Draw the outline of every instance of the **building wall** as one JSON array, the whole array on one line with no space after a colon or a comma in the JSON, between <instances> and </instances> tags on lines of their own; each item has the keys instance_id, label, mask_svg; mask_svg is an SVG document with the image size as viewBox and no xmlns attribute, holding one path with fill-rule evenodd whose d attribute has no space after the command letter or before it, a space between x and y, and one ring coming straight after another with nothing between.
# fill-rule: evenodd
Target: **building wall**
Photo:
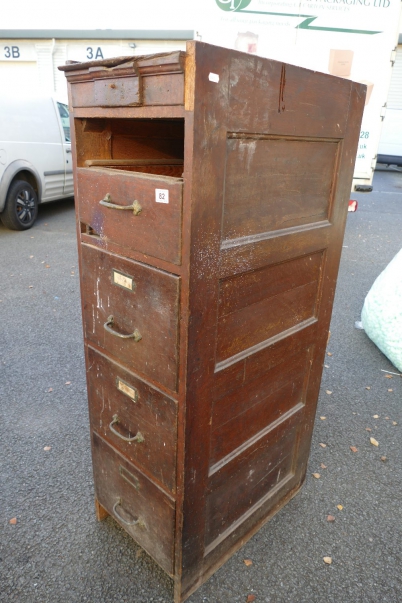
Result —
<instances>
[{"instance_id":1,"label":"building wall","mask_svg":"<svg viewBox=\"0 0 402 603\"><path fill-rule=\"evenodd\" d=\"M65 64L66 60L83 61L121 56L132 56L177 50L185 50L185 40L146 40L58 39L0 39L0 90L16 94L23 89L25 94L30 91L34 92L53 93L63 101L67 100L67 88L64 74L58 70L58 66Z\"/></svg>"}]
</instances>

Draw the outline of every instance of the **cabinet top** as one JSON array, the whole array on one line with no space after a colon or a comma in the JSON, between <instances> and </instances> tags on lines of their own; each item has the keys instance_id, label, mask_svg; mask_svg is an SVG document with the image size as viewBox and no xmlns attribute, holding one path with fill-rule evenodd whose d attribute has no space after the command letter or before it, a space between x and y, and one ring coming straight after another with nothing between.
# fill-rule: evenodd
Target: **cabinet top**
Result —
<instances>
[{"instance_id":1,"label":"cabinet top","mask_svg":"<svg viewBox=\"0 0 402 603\"><path fill-rule=\"evenodd\" d=\"M67 64L58 68L64 72L70 85L70 108L76 110L75 117L153 118L157 117L174 118L185 116L183 111L194 111L196 98L199 107L224 107L227 131L238 131L240 121L244 121L242 132L278 133L285 134L283 121L287 123L286 135L310 136L326 137L340 139L345 135L347 109L352 89L356 89L359 97L365 96L366 87L362 84L324 73L317 72L283 62L212 45L199 41L189 41L185 50L141 56L124 56L111 59Z\"/></svg>"},{"instance_id":2,"label":"cabinet top","mask_svg":"<svg viewBox=\"0 0 402 603\"><path fill-rule=\"evenodd\" d=\"M184 72L184 65L185 53L182 51L172 51L174 52L137 56L124 56L107 59L97 60L85 62L67 62L67 64L59 67L58 69L65 72L66 77L70 82L121 77L132 75L142 76Z\"/></svg>"}]
</instances>

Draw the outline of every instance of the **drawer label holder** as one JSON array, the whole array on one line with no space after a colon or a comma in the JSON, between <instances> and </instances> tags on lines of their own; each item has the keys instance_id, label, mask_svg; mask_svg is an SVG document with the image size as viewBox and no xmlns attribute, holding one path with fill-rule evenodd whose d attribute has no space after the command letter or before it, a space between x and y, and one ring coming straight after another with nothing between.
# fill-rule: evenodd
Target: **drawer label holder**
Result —
<instances>
[{"instance_id":1,"label":"drawer label holder","mask_svg":"<svg viewBox=\"0 0 402 603\"><path fill-rule=\"evenodd\" d=\"M125 275L113 269L112 274L113 283L131 291L133 291L135 287L135 284L133 278L127 275Z\"/></svg>"},{"instance_id":2,"label":"drawer label holder","mask_svg":"<svg viewBox=\"0 0 402 603\"><path fill-rule=\"evenodd\" d=\"M135 488L137 491L140 490L140 483L137 477L127 470L124 466L120 465L119 466L119 472L122 478Z\"/></svg>"},{"instance_id":3,"label":"drawer label holder","mask_svg":"<svg viewBox=\"0 0 402 603\"><path fill-rule=\"evenodd\" d=\"M116 379L116 383L117 389L126 395L130 398L135 402L137 402L138 398L138 394L137 390L118 377Z\"/></svg>"}]
</instances>

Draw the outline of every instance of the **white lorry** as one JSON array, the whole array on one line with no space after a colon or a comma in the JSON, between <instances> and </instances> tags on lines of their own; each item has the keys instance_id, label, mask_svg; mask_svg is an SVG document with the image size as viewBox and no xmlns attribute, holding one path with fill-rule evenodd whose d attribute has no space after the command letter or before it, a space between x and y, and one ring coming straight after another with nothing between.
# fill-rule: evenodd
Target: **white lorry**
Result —
<instances>
[{"instance_id":1,"label":"white lorry","mask_svg":"<svg viewBox=\"0 0 402 603\"><path fill-rule=\"evenodd\" d=\"M207 0L198 2L197 37L203 41L232 48L361 82L367 85L366 105L361 128L360 141L355 166L353 190L370 191L376 162L382 124L385 115L388 92L400 28L401 0Z\"/></svg>"},{"instance_id":2,"label":"white lorry","mask_svg":"<svg viewBox=\"0 0 402 603\"><path fill-rule=\"evenodd\" d=\"M38 204L73 196L73 181L68 107L49 96L26 97L23 93L19 97L0 97L0 219L6 227L15 230L25 230L32 226L37 216Z\"/></svg>"}]
</instances>

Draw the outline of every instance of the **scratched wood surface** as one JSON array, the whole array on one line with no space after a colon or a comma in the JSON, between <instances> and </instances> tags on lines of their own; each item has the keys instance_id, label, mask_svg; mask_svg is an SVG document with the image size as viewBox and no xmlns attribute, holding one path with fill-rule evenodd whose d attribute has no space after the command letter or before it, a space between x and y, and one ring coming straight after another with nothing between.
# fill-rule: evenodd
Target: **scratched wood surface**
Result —
<instances>
[{"instance_id":1,"label":"scratched wood surface","mask_svg":"<svg viewBox=\"0 0 402 603\"><path fill-rule=\"evenodd\" d=\"M177 355L179 312L179 281L177 277L133 261L105 252L100 252L91 246L83 245L81 251L82 257L81 286L84 303L83 311L84 331L86 340L105 351L128 368L150 380L174 391L177 391L177 371L178 359ZM131 335L137 330L141 338L137 341L135 337L125 338L119 337ZM113 323L108 329L104 327L112 315Z\"/></svg>"},{"instance_id":2,"label":"scratched wood surface","mask_svg":"<svg viewBox=\"0 0 402 603\"><path fill-rule=\"evenodd\" d=\"M70 85L78 207L77 230L80 247L81 283L87 355L97 513L100 519L110 512L175 580L175 603L181 603L297 492L305 477L336 282L365 93L365 86L279 62L190 41L186 52L65 66ZM120 217L127 212L105 208L98 202L107 192L120 204L128 204L134 194L144 208L141 216ZM115 315L114 328L125 334L138 327L144 337L139 343L119 341L103 328L109 312ZM111 282L113 269L136 284L135 293ZM156 204L152 195L155 188L169 189L169 204ZM139 432L147 436L139 446L122 441L120 436ZM127 524L142 516L150 527L150 511L154 519L149 530ZM109 425L117 414L117 436Z\"/></svg>"}]
</instances>

